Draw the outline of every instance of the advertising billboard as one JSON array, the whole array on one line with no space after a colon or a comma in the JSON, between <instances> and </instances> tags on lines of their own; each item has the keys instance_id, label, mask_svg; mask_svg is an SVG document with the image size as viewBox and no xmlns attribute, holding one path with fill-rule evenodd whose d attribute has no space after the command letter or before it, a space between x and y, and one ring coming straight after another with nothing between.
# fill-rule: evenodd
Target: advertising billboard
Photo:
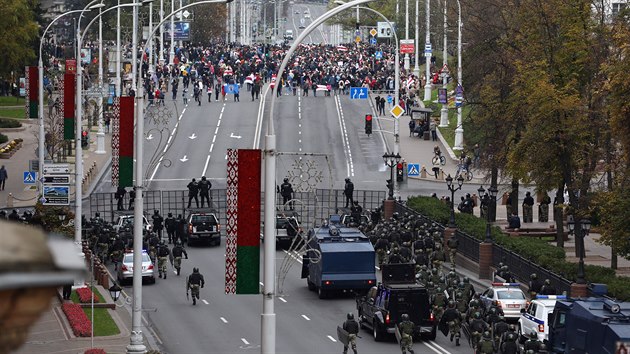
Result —
<instances>
[{"instance_id":1,"label":"advertising billboard","mask_svg":"<svg viewBox=\"0 0 630 354\"><path fill-rule=\"evenodd\" d=\"M186 41L190 40L190 27L191 23L188 21L174 21L174 40L182 41ZM170 41L170 25L171 25L168 21L165 25L165 41Z\"/></svg>"}]
</instances>

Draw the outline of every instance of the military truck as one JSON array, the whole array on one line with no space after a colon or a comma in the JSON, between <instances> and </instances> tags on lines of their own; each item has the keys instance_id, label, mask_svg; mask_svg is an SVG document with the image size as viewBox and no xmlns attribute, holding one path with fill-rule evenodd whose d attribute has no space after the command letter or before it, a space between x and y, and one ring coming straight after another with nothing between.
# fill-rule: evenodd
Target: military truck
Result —
<instances>
[{"instance_id":1,"label":"military truck","mask_svg":"<svg viewBox=\"0 0 630 354\"><path fill-rule=\"evenodd\" d=\"M415 324L414 336L432 340L436 338L437 324L431 310L429 295L424 285L415 282L415 273L414 264L409 263L405 264L383 264L381 268L383 277L383 283L371 288L366 296L356 298L359 324L363 328L371 329L375 341L384 341L387 336L395 333L396 324L400 322L401 315L405 313L409 315L410 320Z\"/></svg>"},{"instance_id":2,"label":"military truck","mask_svg":"<svg viewBox=\"0 0 630 354\"><path fill-rule=\"evenodd\" d=\"M373 246L368 238L356 228L347 227L340 223L341 219L339 215L332 215L326 223L318 228L309 230L307 237L308 241L307 249L303 257L302 272L302 279L306 278L308 290L317 291L320 299L326 298L335 293L344 292L364 293L376 284L375 261L375 252Z\"/></svg>"},{"instance_id":3,"label":"military truck","mask_svg":"<svg viewBox=\"0 0 630 354\"><path fill-rule=\"evenodd\" d=\"M602 297L591 297L582 299L570 300L558 300L555 305L549 333L548 350L552 353L582 354L591 353L620 353L618 346L630 343L630 302L618 302Z\"/></svg>"}]
</instances>

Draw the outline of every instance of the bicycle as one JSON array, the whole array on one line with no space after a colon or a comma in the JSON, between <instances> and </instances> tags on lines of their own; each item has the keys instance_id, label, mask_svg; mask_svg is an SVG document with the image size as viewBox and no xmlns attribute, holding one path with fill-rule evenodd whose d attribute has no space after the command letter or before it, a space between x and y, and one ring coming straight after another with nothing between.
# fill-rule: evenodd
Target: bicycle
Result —
<instances>
[{"instance_id":1,"label":"bicycle","mask_svg":"<svg viewBox=\"0 0 630 354\"><path fill-rule=\"evenodd\" d=\"M459 178L460 174L466 181L471 181L473 178L473 173L469 170L471 169L466 169L466 168L460 165L458 165L458 169L455 175L455 178Z\"/></svg>"},{"instance_id":2,"label":"bicycle","mask_svg":"<svg viewBox=\"0 0 630 354\"><path fill-rule=\"evenodd\" d=\"M437 154L433 156L432 163L433 165L437 165L439 164L443 166L446 164L446 158L441 154L437 155Z\"/></svg>"}]
</instances>

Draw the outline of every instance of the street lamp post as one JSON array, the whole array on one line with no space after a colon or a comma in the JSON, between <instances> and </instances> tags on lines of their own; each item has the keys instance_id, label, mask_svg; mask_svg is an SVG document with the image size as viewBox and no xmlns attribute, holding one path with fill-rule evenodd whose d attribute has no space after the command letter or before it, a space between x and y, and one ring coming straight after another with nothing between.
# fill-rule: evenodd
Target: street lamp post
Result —
<instances>
[{"instance_id":1,"label":"street lamp post","mask_svg":"<svg viewBox=\"0 0 630 354\"><path fill-rule=\"evenodd\" d=\"M80 244L82 236L82 195L83 157L81 144L82 132L82 79L82 65L80 56L82 43L81 26L81 21L84 13L89 9L101 8L105 6L103 3L95 4L102 0L92 0L81 12L77 24L76 34L77 50L76 96L75 147L75 218L74 222L75 230L75 242Z\"/></svg>"},{"instance_id":2,"label":"street lamp post","mask_svg":"<svg viewBox=\"0 0 630 354\"><path fill-rule=\"evenodd\" d=\"M431 91L432 87L430 73L431 58L432 52L425 49L425 70L426 80L424 88L424 101L428 101L431 100ZM427 49L431 47L430 36L430 0L426 0L426 25L425 46Z\"/></svg>"},{"instance_id":3,"label":"street lamp post","mask_svg":"<svg viewBox=\"0 0 630 354\"><path fill-rule=\"evenodd\" d=\"M443 31L443 67L447 67L448 62L447 57L447 34L448 30L447 21L447 0L444 0ZM448 100L447 103L443 104L441 110L440 123L439 127L447 127L449 122L448 121ZM442 84L443 90L447 90L447 83L448 75L444 71L442 74Z\"/></svg>"},{"instance_id":4,"label":"street lamp post","mask_svg":"<svg viewBox=\"0 0 630 354\"><path fill-rule=\"evenodd\" d=\"M74 10L62 14L53 19L48 25L43 32L40 41L38 67L38 98L39 108L38 106L39 134L38 159L39 163L40 178L39 187L40 193L43 193L43 184L41 181L42 174L45 157L45 133L44 110L44 99L43 74L44 70L43 63L43 55L42 53L44 40L47 32L58 19L70 14L82 12L82 10Z\"/></svg>"},{"instance_id":5,"label":"street lamp post","mask_svg":"<svg viewBox=\"0 0 630 354\"><path fill-rule=\"evenodd\" d=\"M458 185L456 188L453 184L453 179L450 175L450 174L446 177L446 181L448 189L451 193L451 211L450 216L449 223L448 227L453 228L457 227L456 226L455 222L454 205L454 193L462 188L462 187L464 180L463 176L460 175L457 179L457 183Z\"/></svg>"},{"instance_id":6,"label":"street lamp post","mask_svg":"<svg viewBox=\"0 0 630 354\"><path fill-rule=\"evenodd\" d=\"M453 150L463 150L463 138L462 113L463 97L462 74L462 56L461 52L462 46L462 30L461 11L461 7L460 0L457 0L458 10L458 47L457 51L458 55L457 65L458 77L458 86L456 89L456 101L459 100L457 110L457 126L455 130L455 140Z\"/></svg>"},{"instance_id":7,"label":"street lamp post","mask_svg":"<svg viewBox=\"0 0 630 354\"><path fill-rule=\"evenodd\" d=\"M276 317L274 311L275 279L275 196L276 174L276 136L273 122L275 102L277 95L273 94L271 98L267 132L265 139L264 164L265 181L264 188L264 204L265 208L264 221L264 246L263 295L263 312L261 316L261 353L266 354L275 353ZM370 2L375 0L354 0L335 8L331 9L315 20L298 36L286 53L284 58L279 67L277 76L281 78L292 55L304 39L314 30L328 19L343 11L355 6Z\"/></svg>"},{"instance_id":8,"label":"street lamp post","mask_svg":"<svg viewBox=\"0 0 630 354\"><path fill-rule=\"evenodd\" d=\"M414 58L415 60L413 72L414 76L419 77L419 22L419 0L415 0L415 34L414 38L415 42L415 49Z\"/></svg>"},{"instance_id":9,"label":"street lamp post","mask_svg":"<svg viewBox=\"0 0 630 354\"><path fill-rule=\"evenodd\" d=\"M585 236L589 233L590 229L591 223L589 219L583 219L578 221L570 220L568 224L570 232L574 232L578 246L579 260L578 265L577 278L576 283L581 284L586 284L585 275L584 259L585 255L585 247L584 240Z\"/></svg>"},{"instance_id":10,"label":"street lamp post","mask_svg":"<svg viewBox=\"0 0 630 354\"><path fill-rule=\"evenodd\" d=\"M491 186L488 190L488 195L483 187L484 186L480 186L478 190L478 196L481 201L482 195L487 203L492 203L497 199L495 199L498 192L495 186ZM491 220L489 211L491 206L486 203L486 210L485 214L486 220L486 225L485 242L492 243L491 231L490 222Z\"/></svg>"},{"instance_id":11,"label":"street lamp post","mask_svg":"<svg viewBox=\"0 0 630 354\"><path fill-rule=\"evenodd\" d=\"M386 166L390 167L390 180L387 181L387 185L389 190L388 193L388 199L393 201L394 197L394 182L395 180L393 171L395 166L400 162L401 158L400 154L396 153L397 154L391 153L386 153L382 156Z\"/></svg>"},{"instance_id":12,"label":"street lamp post","mask_svg":"<svg viewBox=\"0 0 630 354\"><path fill-rule=\"evenodd\" d=\"M405 39L409 41L409 0L406 0L405 5ZM405 53L404 62L404 66L405 72L408 72L410 68L410 58L408 53ZM398 102L395 103L398 104Z\"/></svg>"},{"instance_id":13,"label":"street lamp post","mask_svg":"<svg viewBox=\"0 0 630 354\"><path fill-rule=\"evenodd\" d=\"M98 71L98 85L100 93L98 97L99 109L98 127L97 138L97 146L95 154L105 154L105 136L103 126L103 95L102 93L104 88L103 65L104 60L103 59L102 20L102 8L99 8L99 53L98 64L99 62Z\"/></svg>"}]
</instances>

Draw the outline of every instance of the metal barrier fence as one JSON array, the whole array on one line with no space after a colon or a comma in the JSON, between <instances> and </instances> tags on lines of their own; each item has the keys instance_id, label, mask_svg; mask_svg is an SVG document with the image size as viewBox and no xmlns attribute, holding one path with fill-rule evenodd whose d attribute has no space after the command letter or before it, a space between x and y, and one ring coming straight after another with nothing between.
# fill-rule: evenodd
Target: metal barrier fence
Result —
<instances>
[{"instance_id":1,"label":"metal barrier fence","mask_svg":"<svg viewBox=\"0 0 630 354\"><path fill-rule=\"evenodd\" d=\"M528 282L532 273L536 273L541 280L548 279L560 294L562 292L570 293L571 281L558 274L543 268L537 264L509 250L498 244L493 243L493 255L492 264L496 269L502 263L508 266L509 270L516 279L524 283ZM482 241L457 229L455 235L459 241L458 252L468 258L478 263L479 261L479 246ZM401 213L408 213L417 215L430 222L434 221L400 203L396 203L395 207L395 211ZM445 226L438 224L443 228Z\"/></svg>"},{"instance_id":2,"label":"metal barrier fence","mask_svg":"<svg viewBox=\"0 0 630 354\"><path fill-rule=\"evenodd\" d=\"M511 251L506 249L502 246L495 243L493 246L493 256L492 265L498 268L500 262L507 265L511 274L518 280L524 283L528 282L532 273L536 273L541 281L542 280L549 279L551 283L559 293L567 292L565 293L570 295L571 281L565 278L560 275L543 268L539 265Z\"/></svg>"},{"instance_id":3,"label":"metal barrier fence","mask_svg":"<svg viewBox=\"0 0 630 354\"><path fill-rule=\"evenodd\" d=\"M303 228L308 228L320 225L322 220L328 219L330 214L349 212L349 210L345 210L345 197L342 190L317 189L313 192L295 192L292 201L283 206L280 194L276 192L276 204L278 212L290 215L298 215ZM149 218L154 210L158 210L164 218L170 212L176 217L179 215L186 216L189 199L187 190L154 191L149 190L144 193L143 203L145 215ZM93 193L90 197L90 210L92 214L98 212L104 220L115 221L118 215L129 214L129 197L128 192L123 199L124 211L117 211L117 201L114 197L115 193ZM365 211L379 207L386 195L384 191L354 190L354 200L359 202ZM217 214L220 222L225 225L226 221L226 189L210 189L210 209ZM261 193L261 221L264 216L264 193ZM193 198L191 202L192 211L197 206Z\"/></svg>"}]
</instances>

